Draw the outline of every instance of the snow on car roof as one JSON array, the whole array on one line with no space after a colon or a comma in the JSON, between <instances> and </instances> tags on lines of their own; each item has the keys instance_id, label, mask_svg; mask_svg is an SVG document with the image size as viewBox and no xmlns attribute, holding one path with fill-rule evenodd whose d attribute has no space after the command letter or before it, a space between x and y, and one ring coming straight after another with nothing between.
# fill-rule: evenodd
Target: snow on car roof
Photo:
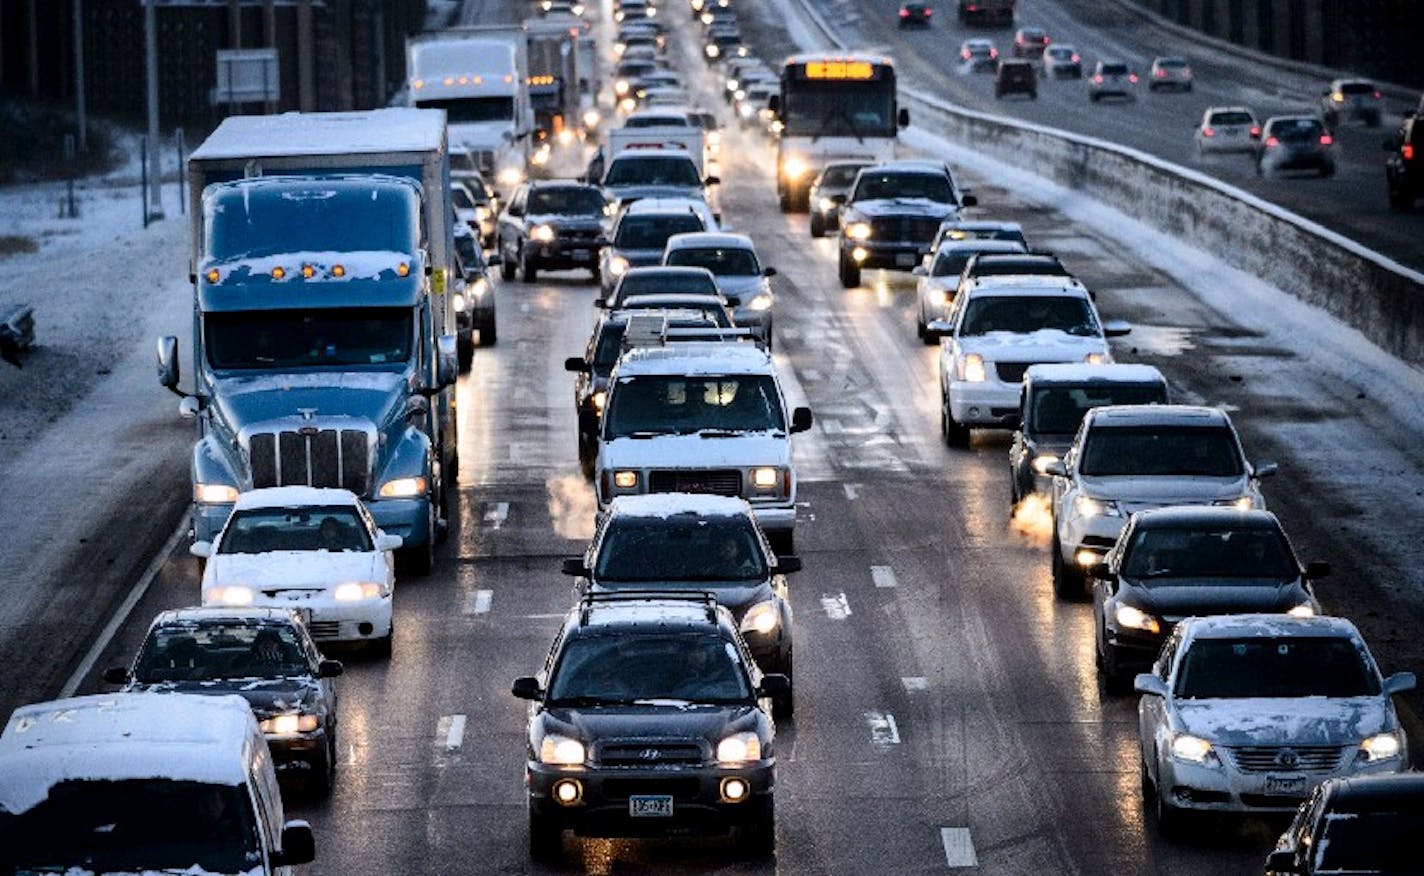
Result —
<instances>
[{"instance_id":1,"label":"snow on car roof","mask_svg":"<svg viewBox=\"0 0 1424 876\"><path fill-rule=\"evenodd\" d=\"M698 276L705 275L709 278L713 276L709 269L698 266L679 266L655 265L633 267L624 273L624 278L632 276L640 277L649 276Z\"/></svg>"},{"instance_id":2,"label":"snow on car roof","mask_svg":"<svg viewBox=\"0 0 1424 876\"><path fill-rule=\"evenodd\" d=\"M1295 636L1347 636L1360 639L1359 632L1352 622L1344 618L1328 616L1296 617L1285 614L1243 614L1188 618L1183 622L1185 635L1191 638L1272 638Z\"/></svg>"},{"instance_id":3,"label":"snow on car roof","mask_svg":"<svg viewBox=\"0 0 1424 876\"><path fill-rule=\"evenodd\" d=\"M616 369L618 377L645 375L679 375L764 374L774 373L771 355L754 345L716 342L687 342L668 347L648 347L631 350L620 359Z\"/></svg>"},{"instance_id":4,"label":"snow on car roof","mask_svg":"<svg viewBox=\"0 0 1424 876\"><path fill-rule=\"evenodd\" d=\"M285 623L293 621L296 615L293 609L270 607L193 606L184 608L166 610L157 615L150 626L155 627L170 624L182 624L200 622L221 622L244 623L275 622Z\"/></svg>"},{"instance_id":5,"label":"snow on car roof","mask_svg":"<svg viewBox=\"0 0 1424 876\"><path fill-rule=\"evenodd\" d=\"M704 232L687 232L671 235L666 242L666 250L711 247L728 249L732 248L754 250L754 244L749 236L736 233L708 231Z\"/></svg>"},{"instance_id":6,"label":"snow on car roof","mask_svg":"<svg viewBox=\"0 0 1424 876\"><path fill-rule=\"evenodd\" d=\"M441 148L445 141L445 115L443 111L413 108L384 108L365 111L300 113L290 112L274 115L228 116L190 156L193 161L297 155L332 155L354 153L414 152Z\"/></svg>"},{"instance_id":7,"label":"snow on car roof","mask_svg":"<svg viewBox=\"0 0 1424 876\"><path fill-rule=\"evenodd\" d=\"M217 696L170 693L127 693L83 696L24 706L14 710L0 740L0 810L20 814L46 799L52 786L67 780L86 779L114 781L149 778L240 785L247 779L243 743L254 730L251 708L240 695Z\"/></svg>"},{"instance_id":8,"label":"snow on car roof","mask_svg":"<svg viewBox=\"0 0 1424 876\"><path fill-rule=\"evenodd\" d=\"M1116 405L1094 408L1085 413L1085 417L1090 417L1094 426L1165 425L1194 425L1225 424L1229 422L1228 414L1216 408L1190 405Z\"/></svg>"},{"instance_id":9,"label":"snow on car roof","mask_svg":"<svg viewBox=\"0 0 1424 876\"><path fill-rule=\"evenodd\" d=\"M972 278L963 292L972 297L999 296L1059 296L1070 295L1087 298L1089 293L1082 283L1072 277L1032 274L1007 274Z\"/></svg>"},{"instance_id":10,"label":"snow on car roof","mask_svg":"<svg viewBox=\"0 0 1424 876\"><path fill-rule=\"evenodd\" d=\"M750 507L745 499L705 494L671 493L659 493L642 495L618 496L613 499L608 513L617 516L657 517L665 518L681 514L693 514L705 516L742 516L750 513Z\"/></svg>"},{"instance_id":11,"label":"snow on car roof","mask_svg":"<svg viewBox=\"0 0 1424 876\"><path fill-rule=\"evenodd\" d=\"M1166 383L1165 378L1155 366L1140 364L1112 364L1058 363L1032 365L1025 371L1024 380L1036 383Z\"/></svg>"},{"instance_id":12,"label":"snow on car roof","mask_svg":"<svg viewBox=\"0 0 1424 876\"><path fill-rule=\"evenodd\" d=\"M1228 526L1238 528L1266 528L1275 529L1279 527L1278 519L1270 511L1258 509L1238 509L1233 506L1168 506L1135 512L1139 527L1202 526Z\"/></svg>"},{"instance_id":13,"label":"snow on car roof","mask_svg":"<svg viewBox=\"0 0 1424 876\"><path fill-rule=\"evenodd\" d=\"M349 490L334 488L318 488L303 486L286 486L256 489L240 494L233 510L246 510L256 508L289 507L320 505L358 505L360 500Z\"/></svg>"}]
</instances>

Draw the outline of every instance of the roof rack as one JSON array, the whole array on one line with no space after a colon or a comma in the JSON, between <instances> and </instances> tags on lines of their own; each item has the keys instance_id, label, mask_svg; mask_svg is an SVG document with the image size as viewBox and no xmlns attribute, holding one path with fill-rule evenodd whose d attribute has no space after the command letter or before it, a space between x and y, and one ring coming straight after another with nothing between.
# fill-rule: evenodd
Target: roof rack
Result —
<instances>
[{"instance_id":1,"label":"roof rack","mask_svg":"<svg viewBox=\"0 0 1424 876\"><path fill-rule=\"evenodd\" d=\"M665 347L668 343L697 341L734 343L751 340L764 350L764 344L750 329L738 328L723 328L709 323L702 326L686 326L687 318L697 311L687 310L681 312L676 308L643 312L633 312L628 317L621 344L623 352L642 347ZM672 325L674 321L685 324Z\"/></svg>"},{"instance_id":2,"label":"roof rack","mask_svg":"<svg viewBox=\"0 0 1424 876\"><path fill-rule=\"evenodd\" d=\"M705 608L708 620L716 623L718 602L715 594L709 591L667 588L641 588L639 589L622 589L606 591L589 591L582 596L579 603L579 622L581 626L587 625L591 609L597 604L615 603L656 599L681 601L699 604Z\"/></svg>"}]
</instances>

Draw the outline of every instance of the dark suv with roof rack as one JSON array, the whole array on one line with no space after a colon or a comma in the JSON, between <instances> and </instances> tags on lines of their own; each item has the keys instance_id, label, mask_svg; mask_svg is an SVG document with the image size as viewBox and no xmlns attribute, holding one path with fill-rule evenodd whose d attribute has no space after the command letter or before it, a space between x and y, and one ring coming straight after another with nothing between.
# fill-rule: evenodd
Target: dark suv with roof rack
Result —
<instances>
[{"instance_id":1,"label":"dark suv with roof rack","mask_svg":"<svg viewBox=\"0 0 1424 876\"><path fill-rule=\"evenodd\" d=\"M788 689L786 676L761 674L729 611L719 606L713 593L679 590L629 590L585 595L564 621L539 675L514 680L513 695L533 701L527 737L527 772L530 855L540 861L560 858L564 831L571 828L577 835L607 837L737 833L740 843L753 855L770 855L774 849L775 732L770 701Z\"/></svg>"},{"instance_id":2,"label":"dark suv with roof rack","mask_svg":"<svg viewBox=\"0 0 1424 876\"><path fill-rule=\"evenodd\" d=\"M859 286L863 268L882 268L909 271L920 264L922 256L943 222L959 218L961 208L976 205L977 198L958 189L947 166L938 161L893 161L864 168L859 173L847 196L835 195L832 200L843 205L840 220L839 277L844 288Z\"/></svg>"}]
</instances>

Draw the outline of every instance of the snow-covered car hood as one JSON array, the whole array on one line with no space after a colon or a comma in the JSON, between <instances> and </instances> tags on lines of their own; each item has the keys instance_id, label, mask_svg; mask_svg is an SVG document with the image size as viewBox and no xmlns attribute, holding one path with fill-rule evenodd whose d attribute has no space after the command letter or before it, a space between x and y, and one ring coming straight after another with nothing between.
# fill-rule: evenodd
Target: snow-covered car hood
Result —
<instances>
[{"instance_id":1,"label":"snow-covered car hood","mask_svg":"<svg viewBox=\"0 0 1424 876\"><path fill-rule=\"evenodd\" d=\"M770 285L765 277L758 275L750 275L728 276L715 276L715 282L718 289L729 301L732 306L738 306L748 301L760 293L770 291Z\"/></svg>"},{"instance_id":2,"label":"snow-covered car hood","mask_svg":"<svg viewBox=\"0 0 1424 876\"><path fill-rule=\"evenodd\" d=\"M239 695L249 702L257 720L301 710L325 714L327 710L319 681L308 676L284 678L230 678L200 681L170 681L151 683L132 682L126 690L136 692L160 692L211 695Z\"/></svg>"},{"instance_id":3,"label":"snow-covered car hood","mask_svg":"<svg viewBox=\"0 0 1424 876\"><path fill-rule=\"evenodd\" d=\"M356 581L381 583L388 578L382 554L378 552L281 551L261 554L216 554L208 561L203 580L204 589L216 586L244 585L259 589L310 589L331 587L344 582Z\"/></svg>"},{"instance_id":4,"label":"snow-covered car hood","mask_svg":"<svg viewBox=\"0 0 1424 876\"><path fill-rule=\"evenodd\" d=\"M1393 730L1395 722L1392 709L1382 697L1339 698L1305 697L1288 699L1264 698L1189 700L1174 699L1173 706L1180 729L1219 745L1349 745L1381 732Z\"/></svg>"},{"instance_id":5,"label":"snow-covered car hood","mask_svg":"<svg viewBox=\"0 0 1424 876\"><path fill-rule=\"evenodd\" d=\"M1246 494L1249 486L1248 477L1220 478L1193 476L1092 476L1082 475L1081 480L1082 490L1092 497L1117 501L1124 515L1137 511L1172 505L1189 505L1208 504L1217 500L1236 499Z\"/></svg>"},{"instance_id":6,"label":"snow-covered car hood","mask_svg":"<svg viewBox=\"0 0 1424 876\"><path fill-rule=\"evenodd\" d=\"M961 336L956 340L962 353L979 353L986 361L1027 362L1038 364L1081 361L1091 353L1108 355L1107 341L1101 336L1078 336L1054 329L1043 329L1027 334L993 332L983 335Z\"/></svg>"},{"instance_id":7,"label":"snow-covered car hood","mask_svg":"<svg viewBox=\"0 0 1424 876\"><path fill-rule=\"evenodd\" d=\"M600 450L601 467L623 469L706 469L714 467L744 467L786 465L790 460L790 442L784 433L759 432L730 437L703 437L696 434L684 435L666 435L647 438L620 438L605 442Z\"/></svg>"},{"instance_id":8,"label":"snow-covered car hood","mask_svg":"<svg viewBox=\"0 0 1424 876\"><path fill-rule=\"evenodd\" d=\"M864 218L875 218L887 216L910 216L936 218L942 221L958 218L959 210L957 205L921 198L891 198L881 199L859 200L847 205L846 210L858 214Z\"/></svg>"}]
</instances>

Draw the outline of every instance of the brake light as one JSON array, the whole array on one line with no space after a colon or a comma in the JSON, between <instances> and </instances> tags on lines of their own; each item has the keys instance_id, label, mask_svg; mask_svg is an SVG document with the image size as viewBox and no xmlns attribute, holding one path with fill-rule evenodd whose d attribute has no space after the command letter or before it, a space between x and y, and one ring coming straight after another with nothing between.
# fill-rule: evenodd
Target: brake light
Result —
<instances>
[{"instance_id":1,"label":"brake light","mask_svg":"<svg viewBox=\"0 0 1424 876\"><path fill-rule=\"evenodd\" d=\"M910 14L908 9L902 8L899 12L899 16L902 18L908 18Z\"/></svg>"},{"instance_id":2,"label":"brake light","mask_svg":"<svg viewBox=\"0 0 1424 876\"><path fill-rule=\"evenodd\" d=\"M1261 133L1261 128L1257 125L1253 125L1250 130L1250 135L1253 137L1259 137Z\"/></svg>"},{"instance_id":3,"label":"brake light","mask_svg":"<svg viewBox=\"0 0 1424 876\"><path fill-rule=\"evenodd\" d=\"M971 56L971 52L967 49L965 49L960 52L962 59L969 60Z\"/></svg>"},{"instance_id":4,"label":"brake light","mask_svg":"<svg viewBox=\"0 0 1424 876\"><path fill-rule=\"evenodd\" d=\"M990 58L997 58L999 53L998 53L996 48L991 48L990 53Z\"/></svg>"},{"instance_id":5,"label":"brake light","mask_svg":"<svg viewBox=\"0 0 1424 876\"><path fill-rule=\"evenodd\" d=\"M1051 40L1049 37L1045 36L1042 40L1042 45L1046 47L1050 44Z\"/></svg>"},{"instance_id":6,"label":"brake light","mask_svg":"<svg viewBox=\"0 0 1424 876\"><path fill-rule=\"evenodd\" d=\"M1214 128L1206 127L1201 130L1203 135L1203 136L1208 138L1213 137L1215 134Z\"/></svg>"},{"instance_id":7,"label":"brake light","mask_svg":"<svg viewBox=\"0 0 1424 876\"><path fill-rule=\"evenodd\" d=\"M1163 69L1158 69L1153 72L1154 77L1159 78L1164 78L1167 76L1167 72Z\"/></svg>"},{"instance_id":8,"label":"brake light","mask_svg":"<svg viewBox=\"0 0 1424 876\"><path fill-rule=\"evenodd\" d=\"M1266 148L1274 147L1279 145L1279 139L1273 136L1266 139L1265 144Z\"/></svg>"},{"instance_id":9,"label":"brake light","mask_svg":"<svg viewBox=\"0 0 1424 876\"><path fill-rule=\"evenodd\" d=\"M1380 91L1375 91L1372 96L1376 99L1381 99L1382 95Z\"/></svg>"},{"instance_id":10,"label":"brake light","mask_svg":"<svg viewBox=\"0 0 1424 876\"><path fill-rule=\"evenodd\" d=\"M933 9L926 9L923 11L923 15L928 18L933 14Z\"/></svg>"},{"instance_id":11,"label":"brake light","mask_svg":"<svg viewBox=\"0 0 1424 876\"><path fill-rule=\"evenodd\" d=\"M1323 145L1331 145L1333 142L1333 138L1329 134L1325 134L1320 136L1320 143Z\"/></svg>"},{"instance_id":12,"label":"brake light","mask_svg":"<svg viewBox=\"0 0 1424 876\"><path fill-rule=\"evenodd\" d=\"M1071 58L1072 62L1077 63L1081 61L1080 54L1074 53Z\"/></svg>"},{"instance_id":13,"label":"brake light","mask_svg":"<svg viewBox=\"0 0 1424 876\"><path fill-rule=\"evenodd\" d=\"M1129 82L1134 83L1138 82L1138 76L1135 74L1129 74Z\"/></svg>"},{"instance_id":14,"label":"brake light","mask_svg":"<svg viewBox=\"0 0 1424 876\"><path fill-rule=\"evenodd\" d=\"M1413 160L1414 156L1414 145L1407 143L1402 145L1402 158L1405 160Z\"/></svg>"},{"instance_id":15,"label":"brake light","mask_svg":"<svg viewBox=\"0 0 1424 876\"><path fill-rule=\"evenodd\" d=\"M1093 77L1093 81L1096 83L1102 83L1103 79L1102 75L1098 74Z\"/></svg>"}]
</instances>

